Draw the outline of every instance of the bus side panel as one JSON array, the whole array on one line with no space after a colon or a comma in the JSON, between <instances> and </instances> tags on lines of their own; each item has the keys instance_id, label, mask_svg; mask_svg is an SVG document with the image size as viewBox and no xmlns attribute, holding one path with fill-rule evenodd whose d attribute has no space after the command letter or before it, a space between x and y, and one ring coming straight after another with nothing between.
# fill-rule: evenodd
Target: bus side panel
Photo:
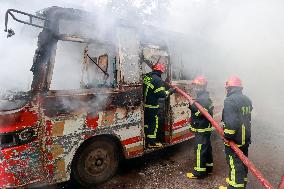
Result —
<instances>
[{"instance_id":1,"label":"bus side panel","mask_svg":"<svg viewBox=\"0 0 284 189\"><path fill-rule=\"evenodd\" d=\"M172 121L171 128L171 142L172 144L181 142L182 141L186 140L193 136L189 129L191 113L188 107L189 107L189 103L188 102L184 97L179 94L175 94L170 96L170 112Z\"/></svg>"},{"instance_id":2,"label":"bus side panel","mask_svg":"<svg viewBox=\"0 0 284 189\"><path fill-rule=\"evenodd\" d=\"M49 161L46 166L50 173L50 183L63 182L69 180L71 172L71 164L75 154L81 144L88 139L100 135L108 135L115 136L120 141L123 148L124 157L129 158L142 155L144 148L143 137L142 116L142 106L137 106L130 109L119 107L113 108L95 113L79 112L67 115L50 117L46 119L46 129L47 133L46 142L46 147L45 147Z\"/></svg>"},{"instance_id":3,"label":"bus side panel","mask_svg":"<svg viewBox=\"0 0 284 189\"><path fill-rule=\"evenodd\" d=\"M115 136L119 136L121 143L124 149L124 154L125 158L131 158L142 155L144 151L144 128L142 122L143 111L142 113L143 107L139 106L132 109L133 110L128 110L125 108L117 108L117 110L114 116L115 116L115 121L113 125L117 125L114 127L113 132L117 135Z\"/></svg>"}]
</instances>

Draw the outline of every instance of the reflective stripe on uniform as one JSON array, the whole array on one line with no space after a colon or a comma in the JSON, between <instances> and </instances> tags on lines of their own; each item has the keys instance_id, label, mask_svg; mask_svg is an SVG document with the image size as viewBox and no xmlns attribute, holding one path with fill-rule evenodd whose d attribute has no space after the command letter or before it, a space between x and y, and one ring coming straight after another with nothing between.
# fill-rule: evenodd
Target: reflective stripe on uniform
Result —
<instances>
[{"instance_id":1,"label":"reflective stripe on uniform","mask_svg":"<svg viewBox=\"0 0 284 189\"><path fill-rule=\"evenodd\" d=\"M169 91L165 91L166 95L168 96L169 95Z\"/></svg>"},{"instance_id":2,"label":"reflective stripe on uniform","mask_svg":"<svg viewBox=\"0 0 284 189\"><path fill-rule=\"evenodd\" d=\"M189 126L192 132L201 132L199 133L206 132L211 132L213 130L211 126L211 125L207 128L201 129L197 129L193 127L191 125Z\"/></svg>"},{"instance_id":3,"label":"reflective stripe on uniform","mask_svg":"<svg viewBox=\"0 0 284 189\"><path fill-rule=\"evenodd\" d=\"M206 163L206 166L209 167L213 167L213 163Z\"/></svg>"},{"instance_id":4,"label":"reflective stripe on uniform","mask_svg":"<svg viewBox=\"0 0 284 189\"><path fill-rule=\"evenodd\" d=\"M227 183L232 186L236 188L240 188L244 187L244 184L237 184L236 181L236 172L233 158L230 154L229 156L229 160L231 171L230 176L231 178L229 179L228 177L226 180Z\"/></svg>"},{"instance_id":5,"label":"reflective stripe on uniform","mask_svg":"<svg viewBox=\"0 0 284 189\"><path fill-rule=\"evenodd\" d=\"M230 177L230 181L234 182L235 184L236 177L235 179L236 175L236 170L235 169L233 157L230 155L229 154L229 157L230 161L229 159L231 170Z\"/></svg>"},{"instance_id":6,"label":"reflective stripe on uniform","mask_svg":"<svg viewBox=\"0 0 284 189\"><path fill-rule=\"evenodd\" d=\"M154 89L154 85L148 82L143 82L143 83L152 89Z\"/></svg>"},{"instance_id":7,"label":"reflective stripe on uniform","mask_svg":"<svg viewBox=\"0 0 284 189\"><path fill-rule=\"evenodd\" d=\"M236 188L244 188L244 184L240 184L234 183L228 178L226 178L226 182L230 185Z\"/></svg>"},{"instance_id":8,"label":"reflective stripe on uniform","mask_svg":"<svg viewBox=\"0 0 284 189\"><path fill-rule=\"evenodd\" d=\"M154 89L154 85L150 83L143 83L148 86L152 89Z\"/></svg>"},{"instance_id":9,"label":"reflective stripe on uniform","mask_svg":"<svg viewBox=\"0 0 284 189\"><path fill-rule=\"evenodd\" d=\"M199 171L197 172L206 171L206 168L201 168L201 167L200 163L201 164L200 160L202 144L198 144L198 146L196 156L197 156L196 159L197 163L196 161L197 166L193 168L195 169L193 170Z\"/></svg>"},{"instance_id":10,"label":"reflective stripe on uniform","mask_svg":"<svg viewBox=\"0 0 284 189\"><path fill-rule=\"evenodd\" d=\"M228 129L224 129L224 133L233 135L234 133L235 135L235 130Z\"/></svg>"},{"instance_id":11,"label":"reflective stripe on uniform","mask_svg":"<svg viewBox=\"0 0 284 189\"><path fill-rule=\"evenodd\" d=\"M144 128L148 128L148 125L144 125Z\"/></svg>"},{"instance_id":12,"label":"reflective stripe on uniform","mask_svg":"<svg viewBox=\"0 0 284 189\"><path fill-rule=\"evenodd\" d=\"M145 90L144 97L144 102L146 102L146 100L149 88L154 89L154 86L151 82L152 78L148 76L145 76L143 80L143 83L147 86Z\"/></svg>"},{"instance_id":13,"label":"reflective stripe on uniform","mask_svg":"<svg viewBox=\"0 0 284 189\"><path fill-rule=\"evenodd\" d=\"M161 91L165 91L165 87L161 87L157 88L154 92L155 93L157 93Z\"/></svg>"},{"instance_id":14,"label":"reflective stripe on uniform","mask_svg":"<svg viewBox=\"0 0 284 189\"><path fill-rule=\"evenodd\" d=\"M168 97L169 94L169 91L167 91L166 92L165 87L159 87L161 88L157 88L154 92L155 93L159 93L157 92L164 91Z\"/></svg>"},{"instance_id":15,"label":"reflective stripe on uniform","mask_svg":"<svg viewBox=\"0 0 284 189\"><path fill-rule=\"evenodd\" d=\"M230 146L228 143L224 142L225 147L226 146Z\"/></svg>"},{"instance_id":16,"label":"reflective stripe on uniform","mask_svg":"<svg viewBox=\"0 0 284 189\"><path fill-rule=\"evenodd\" d=\"M159 108L159 105L152 105L144 104L144 107L149 108Z\"/></svg>"},{"instance_id":17,"label":"reflective stripe on uniform","mask_svg":"<svg viewBox=\"0 0 284 189\"><path fill-rule=\"evenodd\" d=\"M154 89L154 86L151 82L152 78L151 78L147 76L145 76L143 80L143 83L148 87L146 89L145 96L147 96L147 93L149 88Z\"/></svg>"},{"instance_id":18,"label":"reflective stripe on uniform","mask_svg":"<svg viewBox=\"0 0 284 189\"><path fill-rule=\"evenodd\" d=\"M152 78L148 76L145 76L143 80L143 83L150 86L153 90L154 86L151 82Z\"/></svg>"},{"instance_id":19,"label":"reflective stripe on uniform","mask_svg":"<svg viewBox=\"0 0 284 189\"><path fill-rule=\"evenodd\" d=\"M195 116L199 116L201 113L199 110L195 113ZM204 110L208 112L208 111L205 107Z\"/></svg>"},{"instance_id":20,"label":"reflective stripe on uniform","mask_svg":"<svg viewBox=\"0 0 284 189\"><path fill-rule=\"evenodd\" d=\"M149 86L147 86L145 90L144 97L144 102L146 102L146 98L148 93Z\"/></svg>"},{"instance_id":21,"label":"reflective stripe on uniform","mask_svg":"<svg viewBox=\"0 0 284 189\"><path fill-rule=\"evenodd\" d=\"M199 116L200 112L199 109L195 114L195 116Z\"/></svg>"},{"instance_id":22,"label":"reflective stripe on uniform","mask_svg":"<svg viewBox=\"0 0 284 189\"><path fill-rule=\"evenodd\" d=\"M224 142L225 147L226 146L230 146L228 143ZM241 145L237 144L238 147L242 147L244 145Z\"/></svg>"},{"instance_id":23,"label":"reflective stripe on uniform","mask_svg":"<svg viewBox=\"0 0 284 189\"><path fill-rule=\"evenodd\" d=\"M246 145L245 144L246 130L244 125L242 125L242 145Z\"/></svg>"},{"instance_id":24,"label":"reflective stripe on uniform","mask_svg":"<svg viewBox=\"0 0 284 189\"><path fill-rule=\"evenodd\" d=\"M147 137L152 139L156 139L156 137L158 126L158 119L159 119L157 115L155 115L155 121L156 121L155 125L155 129L153 134L151 135L147 135Z\"/></svg>"}]
</instances>

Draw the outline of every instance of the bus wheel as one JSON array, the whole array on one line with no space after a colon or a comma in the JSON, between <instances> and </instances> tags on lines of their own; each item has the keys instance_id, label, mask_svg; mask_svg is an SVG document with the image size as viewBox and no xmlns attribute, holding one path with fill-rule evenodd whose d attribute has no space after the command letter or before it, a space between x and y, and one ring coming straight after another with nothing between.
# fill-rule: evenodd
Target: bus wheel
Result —
<instances>
[{"instance_id":1,"label":"bus wheel","mask_svg":"<svg viewBox=\"0 0 284 189\"><path fill-rule=\"evenodd\" d=\"M100 184L110 179L116 172L118 168L119 162L119 156L117 144L113 141L111 139L99 137L88 143L82 146L78 151L75 156L75 158L72 163L72 178L76 180L81 186L88 187Z\"/></svg>"}]
</instances>

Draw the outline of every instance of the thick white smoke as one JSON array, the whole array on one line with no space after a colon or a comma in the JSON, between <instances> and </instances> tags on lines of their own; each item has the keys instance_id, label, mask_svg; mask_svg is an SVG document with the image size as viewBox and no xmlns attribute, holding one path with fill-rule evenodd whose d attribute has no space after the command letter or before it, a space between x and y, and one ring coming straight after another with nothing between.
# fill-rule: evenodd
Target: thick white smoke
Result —
<instances>
[{"instance_id":1,"label":"thick white smoke","mask_svg":"<svg viewBox=\"0 0 284 189\"><path fill-rule=\"evenodd\" d=\"M284 92L283 84L284 78L282 72L284 65L283 43L284 41L284 29L283 25L284 17L283 12L284 2L280 0L252 0L246 1L224 0L217 0L213 1L205 0L194 1L179 0L171 2L171 14L166 25L169 29L173 29L183 33L187 36L186 63L186 67L188 74L193 70L197 70L211 79L219 81L220 91L224 93L224 81L231 75L239 75L243 81L244 87L244 92L251 97L254 102L255 112L265 114L262 108L269 108L266 110L278 109L274 107L283 107L284 103L280 95ZM284 113L276 112L278 118L282 117Z\"/></svg>"},{"instance_id":2,"label":"thick white smoke","mask_svg":"<svg viewBox=\"0 0 284 189\"><path fill-rule=\"evenodd\" d=\"M150 5L149 7L139 9L139 6L145 6L142 0L132 0L127 3L127 1L108 1L99 0L101 1L83 0L79 1L73 0L69 1L54 0L41 2L36 0L29 0L25 1L17 0L1 0L0 5L0 27L2 28L0 34L0 56L1 60L0 83L0 90L3 94L8 90L12 90L29 91L32 80L32 72L29 71L32 65L33 58L35 49L37 48L37 35L42 30L33 27L24 25L16 22L10 17L8 27L13 29L17 34L7 40L6 35L8 34L3 32L4 28L4 23L5 13L7 9L11 8L34 14L38 11L48 7L55 6L70 8L75 8L87 11L96 15L95 21L97 22L96 28L100 28L100 33L94 31L90 38L94 37L98 38L101 37L105 37L104 31L110 31L110 26L114 24L112 17L124 18L128 18L130 22L135 23L139 17L141 20L141 14L146 15L150 14L152 5L151 1L148 1ZM64 67L70 70L74 69L81 70L78 64L71 67L70 59L79 60L77 55L70 53L68 58L65 53L66 60L60 60L60 65L56 64L56 66ZM62 76L59 72L54 75L55 79ZM28 17L19 16L21 18L28 21ZM65 88L70 89L74 87L79 87L76 85ZM110 2L111 2L116 7L110 7ZM64 80L70 76L70 73L69 76L65 78L63 77L58 79ZM80 76L72 78L77 81ZM75 26L81 30L82 30L81 26ZM91 33L88 30L87 33ZM79 52L77 54L83 54Z\"/></svg>"},{"instance_id":3,"label":"thick white smoke","mask_svg":"<svg viewBox=\"0 0 284 189\"><path fill-rule=\"evenodd\" d=\"M158 15L151 22L157 27L182 33L187 40L184 41L186 48L184 51L183 60L186 70L185 74L200 73L209 77L209 79L219 81L219 86L218 90L223 94L223 87L225 79L232 75L239 75L243 80L244 86L244 90L255 102L256 112L265 107L283 107L284 101L280 98L284 89L281 87L284 81L284 78L282 73L284 56L282 52L284 37L284 28L282 25L284 18L282 11L284 6L284 2L280 0L251 0L247 1L225 0L181 0L169 1L169 5L166 9L165 6L157 7L156 0L147 7L140 7L144 11L140 11L139 6L144 2L140 0L128 1L137 7L129 10L129 5L121 3L123 1L117 1L116 5L120 8L113 8L114 13L116 11L121 15L127 17L132 14L134 18L138 15L150 13ZM37 39L36 36L40 30L36 29L28 29L29 26L24 26L10 21L10 25L17 31L15 36L9 39L6 38L6 33L0 31L0 55L1 59L0 86L1 92L5 89L11 89L28 90L32 79L32 74L29 70L31 66ZM57 0L41 2L34 0L20 1L22 0L1 0L0 13L0 27L4 28L4 13L9 8L14 8L29 12L34 13L38 10L51 6L59 6L76 8L103 13L111 8L107 6L108 1L93 1L89 0L75 1L61 1ZM101 21L107 17L102 14ZM156 12L151 12L154 6Z\"/></svg>"},{"instance_id":4,"label":"thick white smoke","mask_svg":"<svg viewBox=\"0 0 284 189\"><path fill-rule=\"evenodd\" d=\"M28 0L0 0L0 92L10 89L29 90L32 79L32 74L29 70L32 64L33 57L36 46L38 29L29 29L20 24L9 21L11 26L17 34L8 40L4 31L4 14L9 7L32 13L50 6L57 6L77 8L98 13L102 24L108 23L105 19L110 15L107 11L111 10L124 18L129 18L129 22L134 22L144 14L146 19L150 19L153 13L153 20L142 20L142 23L152 24L159 28L182 33L185 39L181 45L185 47L182 58L185 69L184 74L202 74L208 77L210 81L215 81L215 91L224 97L224 82L231 75L239 75L243 81L244 91L252 100L254 107L253 115L255 119L263 121L260 134L267 133L267 137L273 137L278 136L283 138L284 134L282 122L284 102L282 95L284 91L284 76L283 72L284 64L284 25L284 0L168 0L168 7L164 3L159 4L157 0L150 1L134 0L120 0L114 1L117 8L107 7L109 0L52 0L48 1ZM151 2L145 7L145 1ZM258 124L253 124L257 128ZM167 2L162 0L160 2Z\"/></svg>"}]
</instances>

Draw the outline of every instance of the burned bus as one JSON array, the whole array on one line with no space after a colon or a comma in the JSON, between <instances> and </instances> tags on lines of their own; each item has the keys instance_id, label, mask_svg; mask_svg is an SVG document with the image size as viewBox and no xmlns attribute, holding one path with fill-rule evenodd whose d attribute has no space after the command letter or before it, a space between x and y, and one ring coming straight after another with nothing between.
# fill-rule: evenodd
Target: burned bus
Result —
<instances>
[{"instance_id":1,"label":"burned bus","mask_svg":"<svg viewBox=\"0 0 284 189\"><path fill-rule=\"evenodd\" d=\"M142 76L151 70L150 66L161 57L167 61L167 69L164 79L169 83L178 85L189 92L190 88L189 81L172 80L178 77L177 68L173 66L178 64L178 56L174 54L176 47L170 47L170 43L163 39L159 33L152 28L145 30L135 26L129 26L122 22L113 24L111 29L98 27L93 19L85 12L70 8L50 7L34 15L16 10L10 8L6 13L6 30L9 36L13 35L14 31L7 28L9 17L16 21L42 29L38 37L38 46L34 56L32 69L33 78L29 92L15 94L12 98L1 99L0 120L0 188L8 188L33 186L63 182L72 178L84 186L97 185L110 179L115 173L122 158L134 158L154 150L145 149L143 110ZM178 94L174 94L170 98L160 100L160 106L161 128L159 136L165 147L190 139L194 136L189 130L190 111L186 99ZM19 14L29 17L28 21L18 19L14 14Z\"/></svg>"}]
</instances>

